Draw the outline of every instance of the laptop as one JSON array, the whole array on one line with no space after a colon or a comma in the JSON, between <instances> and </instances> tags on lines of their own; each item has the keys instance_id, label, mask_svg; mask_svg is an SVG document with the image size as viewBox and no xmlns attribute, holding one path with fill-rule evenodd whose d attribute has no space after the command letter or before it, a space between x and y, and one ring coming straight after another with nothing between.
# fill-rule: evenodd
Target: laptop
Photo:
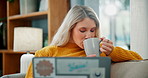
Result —
<instances>
[{"instance_id":1,"label":"laptop","mask_svg":"<svg viewBox=\"0 0 148 78\"><path fill-rule=\"evenodd\" d=\"M34 57L32 61L33 65L33 77L36 78L110 78L110 74L111 60L109 57Z\"/></svg>"}]
</instances>

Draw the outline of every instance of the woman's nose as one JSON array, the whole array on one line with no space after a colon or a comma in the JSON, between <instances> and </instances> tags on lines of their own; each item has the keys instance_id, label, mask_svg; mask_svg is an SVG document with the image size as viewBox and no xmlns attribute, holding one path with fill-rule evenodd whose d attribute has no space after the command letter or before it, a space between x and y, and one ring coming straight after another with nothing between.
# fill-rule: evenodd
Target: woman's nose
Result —
<instances>
[{"instance_id":1,"label":"woman's nose","mask_svg":"<svg viewBox=\"0 0 148 78\"><path fill-rule=\"evenodd\" d=\"M86 34L85 39L92 38L93 36L93 34L89 32L89 33Z\"/></svg>"}]
</instances>

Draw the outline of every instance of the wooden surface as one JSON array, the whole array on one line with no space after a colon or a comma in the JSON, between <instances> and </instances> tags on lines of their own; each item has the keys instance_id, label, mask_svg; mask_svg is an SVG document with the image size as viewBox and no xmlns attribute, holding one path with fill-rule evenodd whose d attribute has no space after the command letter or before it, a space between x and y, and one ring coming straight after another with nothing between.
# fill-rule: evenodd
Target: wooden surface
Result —
<instances>
[{"instance_id":1,"label":"wooden surface","mask_svg":"<svg viewBox=\"0 0 148 78\"><path fill-rule=\"evenodd\" d=\"M40 19L47 18L48 11L44 11L42 12L36 12L28 14L22 15L18 15L10 16L9 19L10 20L25 19L30 19L31 20L36 19Z\"/></svg>"},{"instance_id":2,"label":"wooden surface","mask_svg":"<svg viewBox=\"0 0 148 78\"><path fill-rule=\"evenodd\" d=\"M69 9L69 0L50 0L49 3L48 18L48 43L50 43L52 39L52 38L61 24L63 20Z\"/></svg>"},{"instance_id":3,"label":"wooden surface","mask_svg":"<svg viewBox=\"0 0 148 78\"><path fill-rule=\"evenodd\" d=\"M20 71L20 58L22 54L25 54L25 52L14 52L13 49L13 45L14 31L14 27L22 27L31 26L32 24L32 20L40 19L45 18L47 18L48 22L48 38L49 44L53 36L61 24L61 23L63 20L63 19L67 13L69 9L69 0L48 0L49 2L48 1L49 6L48 7L48 11L39 12L35 12L23 15L20 15L20 13L19 0L14 0L14 2L10 3L5 0L0 0L0 19L2 17L7 17L7 49L5 50L0 50L0 70L3 70L3 75L11 74L15 73L19 73ZM5 11L6 12L2 12L1 10ZM33 51L32 53L34 54ZM1 4L2 2L2 6ZM4 6L6 7L3 7Z\"/></svg>"},{"instance_id":4,"label":"wooden surface","mask_svg":"<svg viewBox=\"0 0 148 78\"><path fill-rule=\"evenodd\" d=\"M7 11L7 16L11 16L15 15L20 14L19 1L20 0L14 0L14 2L8 2L7 0L7 8L8 6Z\"/></svg>"},{"instance_id":5,"label":"wooden surface","mask_svg":"<svg viewBox=\"0 0 148 78\"><path fill-rule=\"evenodd\" d=\"M20 71L20 59L21 55L26 54L26 52L15 52L11 50L0 50L0 58L1 56L0 60L2 60L0 63L0 67L1 65L0 70L2 69L3 71L2 70L3 74L3 75L12 74L21 72ZM35 52L31 52L31 54L35 54Z\"/></svg>"},{"instance_id":6,"label":"wooden surface","mask_svg":"<svg viewBox=\"0 0 148 78\"><path fill-rule=\"evenodd\" d=\"M3 56L3 75L8 74L19 73L20 71L20 58L22 54L18 54L12 53L14 54L8 54L4 53Z\"/></svg>"},{"instance_id":7,"label":"wooden surface","mask_svg":"<svg viewBox=\"0 0 148 78\"><path fill-rule=\"evenodd\" d=\"M5 18L6 16L6 0L0 0L0 18Z\"/></svg>"}]
</instances>

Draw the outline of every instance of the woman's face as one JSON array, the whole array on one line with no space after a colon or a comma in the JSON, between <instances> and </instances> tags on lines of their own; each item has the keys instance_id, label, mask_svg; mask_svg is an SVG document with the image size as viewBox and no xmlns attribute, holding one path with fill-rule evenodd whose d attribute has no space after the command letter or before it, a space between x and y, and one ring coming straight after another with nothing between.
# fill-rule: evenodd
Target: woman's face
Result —
<instances>
[{"instance_id":1,"label":"woman's face","mask_svg":"<svg viewBox=\"0 0 148 78\"><path fill-rule=\"evenodd\" d=\"M78 22L72 30L72 34L71 32L72 37L71 41L77 44L80 48L84 49L83 45L83 41L86 39L95 37L96 35L96 27L97 29L96 24L97 23L93 22L95 21L89 18L84 18L82 21Z\"/></svg>"}]
</instances>

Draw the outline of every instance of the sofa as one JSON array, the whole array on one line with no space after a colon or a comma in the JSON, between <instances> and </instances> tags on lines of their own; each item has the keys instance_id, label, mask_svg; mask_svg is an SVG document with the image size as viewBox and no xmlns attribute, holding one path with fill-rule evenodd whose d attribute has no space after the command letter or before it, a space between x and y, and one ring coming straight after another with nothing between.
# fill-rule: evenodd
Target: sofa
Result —
<instances>
[{"instance_id":1,"label":"sofa","mask_svg":"<svg viewBox=\"0 0 148 78\"><path fill-rule=\"evenodd\" d=\"M25 78L25 75L27 74L23 73L17 73L15 74L5 75L1 77L0 78Z\"/></svg>"},{"instance_id":2,"label":"sofa","mask_svg":"<svg viewBox=\"0 0 148 78\"><path fill-rule=\"evenodd\" d=\"M148 60L142 60L140 61L131 61L116 63L112 63L111 68L111 77L109 78L148 78ZM3 76L0 78L25 78L25 74L21 73L16 73L18 74L12 74Z\"/></svg>"},{"instance_id":3,"label":"sofa","mask_svg":"<svg viewBox=\"0 0 148 78\"><path fill-rule=\"evenodd\" d=\"M148 60L143 60L139 61L132 61L117 63L115 63L111 65L111 78L148 78Z\"/></svg>"}]
</instances>

